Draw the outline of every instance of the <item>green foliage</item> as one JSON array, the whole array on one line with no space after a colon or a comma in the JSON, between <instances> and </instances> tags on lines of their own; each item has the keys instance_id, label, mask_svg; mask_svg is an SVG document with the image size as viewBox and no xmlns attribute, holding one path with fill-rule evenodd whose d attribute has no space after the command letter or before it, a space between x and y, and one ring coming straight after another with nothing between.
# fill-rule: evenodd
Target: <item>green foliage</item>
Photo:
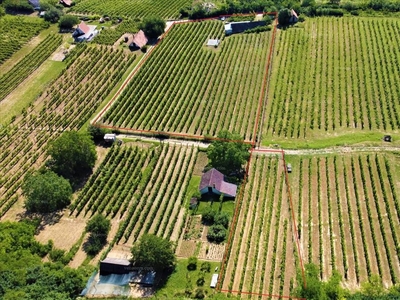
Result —
<instances>
[{"instance_id":1,"label":"green foliage","mask_svg":"<svg viewBox=\"0 0 400 300\"><path fill-rule=\"evenodd\" d=\"M208 147L207 151L207 155L210 162L210 165L226 175L236 174L242 170L242 167L249 158L249 152L250 146L244 143L242 137L237 134L233 134L228 131L224 130L218 134L218 140L216 140Z\"/></svg>"},{"instance_id":2,"label":"green foliage","mask_svg":"<svg viewBox=\"0 0 400 300\"><path fill-rule=\"evenodd\" d=\"M97 157L94 144L88 135L79 133L75 131L66 131L56 140L50 143L47 153L51 158L48 162L48 166L56 173L66 178L71 180L71 182L76 182L81 177L89 173L94 165Z\"/></svg>"},{"instance_id":3,"label":"green foliage","mask_svg":"<svg viewBox=\"0 0 400 300\"><path fill-rule=\"evenodd\" d=\"M135 266L139 266L143 267L152 268L156 271L161 271L170 270L175 267L176 261L176 257L173 249L173 245L171 241L162 238L155 235L145 234L140 238L139 242L134 244L132 248L133 261Z\"/></svg>"},{"instance_id":4,"label":"green foliage","mask_svg":"<svg viewBox=\"0 0 400 300\"><path fill-rule=\"evenodd\" d=\"M5 16L6 13L4 7L0 6L0 18L4 16Z\"/></svg>"},{"instance_id":5,"label":"green foliage","mask_svg":"<svg viewBox=\"0 0 400 300\"><path fill-rule=\"evenodd\" d=\"M362 283L361 288L361 290L364 295L375 299L385 294L385 290L381 279L378 275L374 274L369 277L369 278L367 282Z\"/></svg>"},{"instance_id":6,"label":"green foliage","mask_svg":"<svg viewBox=\"0 0 400 300\"><path fill-rule=\"evenodd\" d=\"M205 298L205 294L203 289L201 288L197 288L195 292L195 299L203 299Z\"/></svg>"},{"instance_id":7,"label":"green foliage","mask_svg":"<svg viewBox=\"0 0 400 300\"><path fill-rule=\"evenodd\" d=\"M224 241L226 236L227 231L225 227L222 225L212 225L209 229L207 235L208 240L211 242L213 242L220 243Z\"/></svg>"},{"instance_id":8,"label":"green foliage","mask_svg":"<svg viewBox=\"0 0 400 300\"><path fill-rule=\"evenodd\" d=\"M65 254L65 250L59 249L54 249L49 252L49 256L50 258L53 262L62 261L63 258Z\"/></svg>"},{"instance_id":9,"label":"green foliage","mask_svg":"<svg viewBox=\"0 0 400 300\"><path fill-rule=\"evenodd\" d=\"M109 232L111 228L111 222L104 215L98 214L90 219L87 223L85 230L91 234L87 242L85 243L84 248L85 252L91 255L95 255L103 248L107 241L107 237Z\"/></svg>"},{"instance_id":10,"label":"green foliage","mask_svg":"<svg viewBox=\"0 0 400 300\"><path fill-rule=\"evenodd\" d=\"M72 197L72 188L68 181L51 171L46 171L43 173L39 173L29 174L25 177L22 188L24 194L26 198L25 205L26 209L31 212L39 212L43 213L52 212L64 208L69 205Z\"/></svg>"},{"instance_id":11,"label":"green foliage","mask_svg":"<svg viewBox=\"0 0 400 300\"><path fill-rule=\"evenodd\" d=\"M59 28L62 29L72 29L73 27L74 26L79 23L79 20L77 16L71 15L64 15L63 17L62 15L59 21Z\"/></svg>"},{"instance_id":12,"label":"green foliage","mask_svg":"<svg viewBox=\"0 0 400 300\"><path fill-rule=\"evenodd\" d=\"M208 272L206 273L210 272L211 268L211 264L208 262L203 262L201 265L200 270L203 272Z\"/></svg>"},{"instance_id":13,"label":"green foliage","mask_svg":"<svg viewBox=\"0 0 400 300\"><path fill-rule=\"evenodd\" d=\"M111 132L109 131L111 130L106 129L90 124L89 123L87 131L89 135L95 143L100 143L98 142L104 141L104 135Z\"/></svg>"},{"instance_id":14,"label":"green foliage","mask_svg":"<svg viewBox=\"0 0 400 300\"><path fill-rule=\"evenodd\" d=\"M3 5L7 12L8 11L17 11L29 13L34 11L33 7L29 3L28 1L24 0L5 0L3 3Z\"/></svg>"},{"instance_id":15,"label":"green foliage","mask_svg":"<svg viewBox=\"0 0 400 300\"><path fill-rule=\"evenodd\" d=\"M291 17L291 10L287 9L289 8L283 8L285 9L281 9L278 14L278 21L281 26L285 26L288 25Z\"/></svg>"},{"instance_id":16,"label":"green foliage","mask_svg":"<svg viewBox=\"0 0 400 300\"><path fill-rule=\"evenodd\" d=\"M155 39L157 38L164 33L164 28L165 30L166 25L165 21L162 18L158 17L149 17L145 18L140 26L140 30L141 28L149 39Z\"/></svg>"},{"instance_id":17,"label":"green foliage","mask_svg":"<svg viewBox=\"0 0 400 300\"><path fill-rule=\"evenodd\" d=\"M213 208L208 208L202 215L202 222L206 224L213 224L214 222L215 217L217 212L212 209Z\"/></svg>"},{"instance_id":18,"label":"green foliage","mask_svg":"<svg viewBox=\"0 0 400 300\"><path fill-rule=\"evenodd\" d=\"M191 271L196 270L197 268L197 257L191 256L193 257L189 257L188 262L187 269Z\"/></svg>"},{"instance_id":19,"label":"green foliage","mask_svg":"<svg viewBox=\"0 0 400 300\"><path fill-rule=\"evenodd\" d=\"M60 19L62 15L63 17L63 12L60 10L54 7L51 7L50 9L45 12L44 17L45 20L51 23L57 23Z\"/></svg>"},{"instance_id":20,"label":"green foliage","mask_svg":"<svg viewBox=\"0 0 400 300\"><path fill-rule=\"evenodd\" d=\"M221 225L226 228L228 228L229 222L229 215L225 212L221 212L217 214L216 214L214 218L214 224L217 225Z\"/></svg>"},{"instance_id":21,"label":"green foliage","mask_svg":"<svg viewBox=\"0 0 400 300\"><path fill-rule=\"evenodd\" d=\"M46 253L42 252L48 250L48 246L42 245L36 241L34 236L37 224L25 221L20 223L12 222L0 222L0 247L2 255L0 257L0 299L64 299L62 300L74 299L79 295L83 288L89 271L81 268L77 270L65 267L61 264L47 263L42 263L41 258Z\"/></svg>"}]
</instances>

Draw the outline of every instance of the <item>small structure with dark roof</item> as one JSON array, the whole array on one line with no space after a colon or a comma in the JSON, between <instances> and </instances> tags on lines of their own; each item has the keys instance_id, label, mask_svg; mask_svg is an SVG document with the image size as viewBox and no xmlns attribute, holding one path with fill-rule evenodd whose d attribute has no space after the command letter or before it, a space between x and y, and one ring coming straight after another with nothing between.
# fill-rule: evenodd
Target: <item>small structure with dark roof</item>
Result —
<instances>
[{"instance_id":1,"label":"small structure with dark roof","mask_svg":"<svg viewBox=\"0 0 400 300\"><path fill-rule=\"evenodd\" d=\"M224 181L224 174L213 168L212 169L203 174L199 187L200 194L212 193L213 194L219 195L223 194L224 196L231 197L236 197L237 187L236 185Z\"/></svg>"},{"instance_id":2,"label":"small structure with dark roof","mask_svg":"<svg viewBox=\"0 0 400 300\"><path fill-rule=\"evenodd\" d=\"M132 283L139 284L146 287L153 286L154 284L155 279L156 275L156 272L152 270L147 270L143 271L134 271L129 282Z\"/></svg>"},{"instance_id":3,"label":"small structure with dark roof","mask_svg":"<svg viewBox=\"0 0 400 300\"><path fill-rule=\"evenodd\" d=\"M100 262L100 275L119 274L127 274L131 272L131 263L129 260L123 259L111 258L107 257L107 258Z\"/></svg>"},{"instance_id":4,"label":"small structure with dark roof","mask_svg":"<svg viewBox=\"0 0 400 300\"><path fill-rule=\"evenodd\" d=\"M266 25L266 21L244 21L240 22L234 22L228 23L224 25L225 29L225 34L227 35L244 32L244 31L255 28L260 26L264 26Z\"/></svg>"},{"instance_id":5,"label":"small structure with dark roof","mask_svg":"<svg viewBox=\"0 0 400 300\"><path fill-rule=\"evenodd\" d=\"M383 139L385 142L392 142L392 139L391 135L385 135Z\"/></svg>"},{"instance_id":6,"label":"small structure with dark roof","mask_svg":"<svg viewBox=\"0 0 400 300\"><path fill-rule=\"evenodd\" d=\"M145 34L141 29L140 31L135 34L134 33L133 40L129 46L130 49L132 50L136 50L140 49L147 44L148 40Z\"/></svg>"},{"instance_id":7,"label":"small structure with dark roof","mask_svg":"<svg viewBox=\"0 0 400 300\"><path fill-rule=\"evenodd\" d=\"M289 23L292 24L297 23L298 21L298 16L296 12L292 9L291 12L291 17L289 19Z\"/></svg>"}]
</instances>

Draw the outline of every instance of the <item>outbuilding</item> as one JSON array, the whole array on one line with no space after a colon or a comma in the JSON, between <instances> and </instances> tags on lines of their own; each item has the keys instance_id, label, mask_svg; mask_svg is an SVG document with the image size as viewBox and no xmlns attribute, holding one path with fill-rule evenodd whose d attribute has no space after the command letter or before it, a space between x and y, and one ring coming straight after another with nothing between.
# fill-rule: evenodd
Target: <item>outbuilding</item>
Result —
<instances>
[{"instance_id":1,"label":"outbuilding","mask_svg":"<svg viewBox=\"0 0 400 300\"><path fill-rule=\"evenodd\" d=\"M131 270L131 263L129 260L123 259L111 258L107 257L102 261L100 263L100 275L119 274L128 274Z\"/></svg>"},{"instance_id":2,"label":"outbuilding","mask_svg":"<svg viewBox=\"0 0 400 300\"><path fill-rule=\"evenodd\" d=\"M212 167L212 169L203 174L199 187L199 190L202 195L207 193L219 195L223 194L224 196L231 197L236 197L237 189L237 185L229 183L224 181L224 175L216 169Z\"/></svg>"},{"instance_id":3,"label":"outbuilding","mask_svg":"<svg viewBox=\"0 0 400 300\"><path fill-rule=\"evenodd\" d=\"M211 281L210 287L213 288L215 288L218 282L218 276L220 275L216 274L213 274Z\"/></svg>"},{"instance_id":4,"label":"outbuilding","mask_svg":"<svg viewBox=\"0 0 400 300\"><path fill-rule=\"evenodd\" d=\"M107 134L105 134L104 137L104 141L107 143L111 144L115 142L117 140L116 135L117 134L109 133Z\"/></svg>"}]
</instances>

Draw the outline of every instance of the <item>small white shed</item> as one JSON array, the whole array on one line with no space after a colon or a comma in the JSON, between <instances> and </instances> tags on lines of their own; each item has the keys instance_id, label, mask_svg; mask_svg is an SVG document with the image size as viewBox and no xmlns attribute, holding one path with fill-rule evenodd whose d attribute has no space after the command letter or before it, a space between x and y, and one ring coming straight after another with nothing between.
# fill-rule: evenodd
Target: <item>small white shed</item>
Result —
<instances>
[{"instance_id":1,"label":"small white shed","mask_svg":"<svg viewBox=\"0 0 400 300\"><path fill-rule=\"evenodd\" d=\"M211 281L210 287L213 288L215 288L217 284L218 280L218 276L220 275L216 274L213 274Z\"/></svg>"},{"instance_id":2,"label":"small white shed","mask_svg":"<svg viewBox=\"0 0 400 300\"><path fill-rule=\"evenodd\" d=\"M116 134L105 134L104 137L104 141L108 143L112 143L116 141Z\"/></svg>"}]
</instances>

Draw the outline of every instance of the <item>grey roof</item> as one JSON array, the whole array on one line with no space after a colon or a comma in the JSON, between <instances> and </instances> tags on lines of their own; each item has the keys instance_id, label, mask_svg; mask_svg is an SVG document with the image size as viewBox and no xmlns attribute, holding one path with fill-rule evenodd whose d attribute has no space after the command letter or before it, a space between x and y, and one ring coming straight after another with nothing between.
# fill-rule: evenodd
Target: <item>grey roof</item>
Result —
<instances>
[{"instance_id":1,"label":"grey roof","mask_svg":"<svg viewBox=\"0 0 400 300\"><path fill-rule=\"evenodd\" d=\"M129 266L131 264L129 260L124 259L120 259L107 257L100 263L107 263L112 264L125 266Z\"/></svg>"}]
</instances>

